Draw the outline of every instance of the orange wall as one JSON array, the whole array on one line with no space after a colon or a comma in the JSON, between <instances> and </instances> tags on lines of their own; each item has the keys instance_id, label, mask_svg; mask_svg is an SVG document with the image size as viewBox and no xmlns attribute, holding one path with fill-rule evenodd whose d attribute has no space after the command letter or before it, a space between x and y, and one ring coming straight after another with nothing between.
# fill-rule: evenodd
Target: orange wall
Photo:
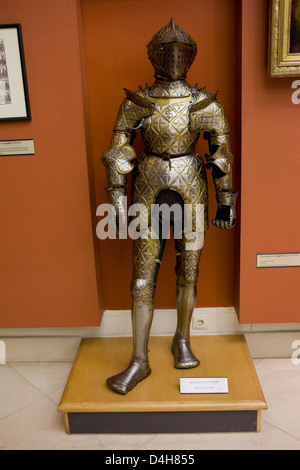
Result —
<instances>
[{"instance_id":1,"label":"orange wall","mask_svg":"<svg viewBox=\"0 0 300 470\"><path fill-rule=\"evenodd\" d=\"M0 328L78 326L98 325L100 321L91 218L86 145L82 93L76 0L16 0L9 2L0 0L1 23L21 23L22 27L32 118L31 122L0 122L0 140L34 138L36 156L0 157L0 209L1 219L0 242L1 257L0 268Z\"/></svg>"},{"instance_id":2,"label":"orange wall","mask_svg":"<svg viewBox=\"0 0 300 470\"><path fill-rule=\"evenodd\" d=\"M0 206L1 220L0 243L0 328L11 327L82 326L99 325L102 307L98 305L98 286L106 309L130 309L131 240L96 240L96 248L100 248L101 259L95 268L94 233L91 217L91 200L92 186L89 182L88 162L91 150L96 183L96 204L107 202L105 174L99 155L108 147L117 110L124 96L123 87L135 90L139 84L151 83L153 72L147 58L145 45L155 32L172 17L189 31L198 44L198 55L188 77L190 83L206 86L209 91L221 90L219 96L227 111L232 130L232 146L236 162L235 188L239 189L240 150L239 142L241 130L241 189L239 199L241 215L238 227L232 232L217 231L212 225L207 234L200 272L197 306L230 306L236 303L235 286L239 287L239 315L241 323L299 322L299 268L256 268L256 253L299 252L299 169L298 142L300 105L293 105L291 99L293 78L267 78L268 0L243 0L241 16L241 44L236 19L238 2L234 0L127 0L81 0L84 37L78 34L77 0L32 0L8 2L0 1L1 23L22 23L32 118L30 122L0 122L0 140L34 138L36 156L0 157ZM171 239L163 259L156 299L156 308L171 308L175 306L174 252ZM85 108L82 96L85 74L81 74L80 51L82 44L85 48L89 112L91 136L85 134ZM210 179L210 220L214 215L216 207L213 187ZM207 151L206 144L200 141L198 149L202 154ZM96 267L102 272L102 283L97 279ZM240 258L236 239L240 234ZM235 55L241 47L241 62ZM137 140L136 149L141 150L141 142ZM240 81L242 86L240 115Z\"/></svg>"},{"instance_id":3,"label":"orange wall","mask_svg":"<svg viewBox=\"0 0 300 470\"><path fill-rule=\"evenodd\" d=\"M295 78L268 78L267 72L268 24L268 0L243 0L242 42L242 145L241 208L241 255L240 278L240 322L245 323L300 322L300 267L287 268L256 268L256 253L299 252L299 209L300 205L299 190L300 161L299 150L299 139L300 105L293 105L291 99L292 91L291 86Z\"/></svg>"},{"instance_id":4,"label":"orange wall","mask_svg":"<svg viewBox=\"0 0 300 470\"><path fill-rule=\"evenodd\" d=\"M188 77L188 81L192 84L198 82L199 86L206 86L208 91L213 92L220 90L219 97L226 109L232 129L232 152L236 154L237 127L236 118L237 81L236 68L236 0L163 0L129 0L125 1L109 0L82 0L82 5L91 127L91 132L95 171L97 204L107 202L105 169L100 160L101 153L108 148L116 115L120 104L124 97L123 87L136 91L139 84L144 85L153 81L153 70L147 57L146 45L156 31L168 22L171 17L188 31L198 44L198 54ZM211 225L206 237L205 246L201 261L197 306L231 306L234 302L234 263L235 233L218 230ZM106 309L128 309L132 305L129 288L132 270L132 240L105 240L100 242L104 304ZM167 245L159 275L155 304L157 308L175 308L175 276L174 272L175 258L172 239ZM215 216L216 206L213 186L210 179L210 220ZM207 151L206 143L202 141L197 149L203 154ZM137 141L135 145L138 151L142 150L141 142Z\"/></svg>"}]
</instances>

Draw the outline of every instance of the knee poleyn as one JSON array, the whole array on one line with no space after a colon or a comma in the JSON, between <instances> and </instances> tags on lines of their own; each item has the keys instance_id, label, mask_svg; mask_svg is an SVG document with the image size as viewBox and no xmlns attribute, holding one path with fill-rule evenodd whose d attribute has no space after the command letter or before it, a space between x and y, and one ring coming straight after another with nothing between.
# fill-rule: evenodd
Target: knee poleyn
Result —
<instances>
[{"instance_id":1,"label":"knee poleyn","mask_svg":"<svg viewBox=\"0 0 300 470\"><path fill-rule=\"evenodd\" d=\"M154 298L155 289L156 285L151 281L146 279L134 279L131 284L131 292L133 299L138 300L151 302Z\"/></svg>"}]
</instances>

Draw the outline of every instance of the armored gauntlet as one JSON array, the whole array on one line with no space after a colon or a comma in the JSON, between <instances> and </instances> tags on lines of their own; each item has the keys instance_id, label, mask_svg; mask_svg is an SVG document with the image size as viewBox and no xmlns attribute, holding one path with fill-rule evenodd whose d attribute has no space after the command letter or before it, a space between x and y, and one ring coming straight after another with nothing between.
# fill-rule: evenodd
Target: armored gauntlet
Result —
<instances>
[{"instance_id":1,"label":"armored gauntlet","mask_svg":"<svg viewBox=\"0 0 300 470\"><path fill-rule=\"evenodd\" d=\"M211 155L205 155L207 163L206 166L208 168L212 167L212 175L216 192L216 198L218 205L216 217L212 222L216 227L224 229L229 229L234 227L236 218L235 208L237 192L232 190L232 155L229 146L229 142L226 142L227 139L224 134L223 138L225 142L218 146L216 151ZM213 150L216 146L211 144L209 149Z\"/></svg>"}]
</instances>

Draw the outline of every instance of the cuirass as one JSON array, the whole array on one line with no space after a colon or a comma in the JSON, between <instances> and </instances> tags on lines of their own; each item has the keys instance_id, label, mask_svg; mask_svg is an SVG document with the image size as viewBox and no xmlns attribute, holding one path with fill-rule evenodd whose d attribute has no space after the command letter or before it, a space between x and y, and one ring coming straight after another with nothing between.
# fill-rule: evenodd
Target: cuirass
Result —
<instances>
[{"instance_id":1,"label":"cuirass","mask_svg":"<svg viewBox=\"0 0 300 470\"><path fill-rule=\"evenodd\" d=\"M137 204L142 204L147 207L148 215L160 190L169 189L176 191L181 195L185 204L202 204L204 208L204 231L208 226L208 198L205 166L201 157L196 151L196 143L201 133L205 131L208 135L208 142L210 146L214 146L219 149L210 157L206 156L208 164L218 166L224 174L230 174L219 180L231 185L230 176L231 156L228 137L229 131L226 115L220 102L216 100L216 92L213 96L205 90L190 85L184 80L169 81L165 80L156 80L152 86L141 87L135 93L125 89L126 98L121 105L114 129L114 133L110 148L102 157L104 162L110 169L110 180L111 188L123 188L125 181L124 176L134 169L134 173L132 189L132 203ZM144 152L137 156L129 143L130 138L137 129L140 129L145 146Z\"/></svg>"},{"instance_id":2,"label":"cuirass","mask_svg":"<svg viewBox=\"0 0 300 470\"><path fill-rule=\"evenodd\" d=\"M194 152L199 133L190 131L190 114L189 110L193 99L190 86L185 82L180 81L172 84L163 82L156 82L155 86L149 89L147 98L154 106L153 113L143 121L142 128L142 136L145 141L145 153L176 155Z\"/></svg>"},{"instance_id":3,"label":"cuirass","mask_svg":"<svg viewBox=\"0 0 300 470\"><path fill-rule=\"evenodd\" d=\"M151 98L151 102L155 105L152 115L144 120L142 128L142 136L144 140L146 153L175 155L187 153L195 151L195 147L199 134L191 132L189 128L189 107L191 103L191 97L185 98Z\"/></svg>"}]
</instances>

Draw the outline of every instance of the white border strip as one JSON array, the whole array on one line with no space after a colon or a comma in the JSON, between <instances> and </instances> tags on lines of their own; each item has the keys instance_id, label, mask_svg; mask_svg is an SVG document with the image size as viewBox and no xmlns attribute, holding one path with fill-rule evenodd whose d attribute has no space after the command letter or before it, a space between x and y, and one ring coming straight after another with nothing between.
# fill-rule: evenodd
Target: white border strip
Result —
<instances>
[{"instance_id":1,"label":"white border strip","mask_svg":"<svg viewBox=\"0 0 300 470\"><path fill-rule=\"evenodd\" d=\"M105 310L100 327L77 327L55 328L28 328L0 329L0 337L97 337L132 336L131 318L131 314L130 310ZM239 324L234 307L221 307L219 308L196 308L192 317L191 332L192 335L210 334L222 334L250 332L285 331L291 331L300 330L300 323L249 324ZM153 322L150 335L157 336L172 335L176 328L177 315L175 309L170 309L160 310L155 310Z\"/></svg>"}]
</instances>

